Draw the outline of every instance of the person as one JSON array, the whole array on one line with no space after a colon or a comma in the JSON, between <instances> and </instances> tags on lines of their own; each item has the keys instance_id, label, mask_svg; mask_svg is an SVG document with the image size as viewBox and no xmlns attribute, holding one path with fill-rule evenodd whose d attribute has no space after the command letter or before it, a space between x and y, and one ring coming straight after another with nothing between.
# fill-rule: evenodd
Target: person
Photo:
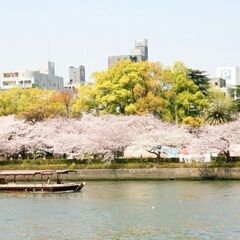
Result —
<instances>
[{"instance_id":1,"label":"person","mask_svg":"<svg viewBox=\"0 0 240 240\"><path fill-rule=\"evenodd\" d=\"M48 177L47 179L47 183L50 184L50 178Z\"/></svg>"}]
</instances>

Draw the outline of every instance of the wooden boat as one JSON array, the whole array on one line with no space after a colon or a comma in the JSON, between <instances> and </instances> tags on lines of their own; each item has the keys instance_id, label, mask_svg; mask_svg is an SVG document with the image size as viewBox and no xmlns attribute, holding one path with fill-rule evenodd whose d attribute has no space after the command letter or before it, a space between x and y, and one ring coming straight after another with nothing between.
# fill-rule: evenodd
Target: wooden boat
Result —
<instances>
[{"instance_id":1,"label":"wooden boat","mask_svg":"<svg viewBox=\"0 0 240 240\"><path fill-rule=\"evenodd\" d=\"M60 179L60 175L64 174L68 174L70 172L77 172L73 170L66 170L48 171L40 170L38 171L0 171L0 191L4 191L10 192L8 191L21 192L34 192L38 193L51 192L75 192L80 191L84 187L85 183L76 183L62 182ZM41 182L32 183L36 175L40 175ZM56 175L56 182L51 183L50 178L51 175ZM17 178L21 178L21 182L17 183ZM26 182L30 178L32 182ZM11 179L14 182L10 182Z\"/></svg>"}]
</instances>

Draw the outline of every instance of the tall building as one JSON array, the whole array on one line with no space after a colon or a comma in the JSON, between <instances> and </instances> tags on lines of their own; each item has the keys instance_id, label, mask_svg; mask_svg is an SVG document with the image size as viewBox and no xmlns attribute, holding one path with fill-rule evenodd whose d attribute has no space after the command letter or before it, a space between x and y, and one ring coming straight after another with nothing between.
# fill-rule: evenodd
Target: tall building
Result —
<instances>
[{"instance_id":1,"label":"tall building","mask_svg":"<svg viewBox=\"0 0 240 240\"><path fill-rule=\"evenodd\" d=\"M29 70L11 71L0 73L0 89L4 90L18 87L23 88L29 88L36 87L44 89L47 89L62 90L64 86L63 85L63 77L57 76L55 74L55 66L53 62L48 62L45 64L41 65L38 69L34 70Z\"/></svg>"},{"instance_id":2,"label":"tall building","mask_svg":"<svg viewBox=\"0 0 240 240\"><path fill-rule=\"evenodd\" d=\"M112 56L108 57L108 67L110 67L114 65L118 62L122 60L130 60L134 62L137 62L138 60L137 58L131 55L115 55L117 56Z\"/></svg>"},{"instance_id":3,"label":"tall building","mask_svg":"<svg viewBox=\"0 0 240 240\"><path fill-rule=\"evenodd\" d=\"M68 88L74 89L80 86L85 84L85 67L83 66L76 67L70 66L69 69L69 81L67 85L67 89Z\"/></svg>"},{"instance_id":4,"label":"tall building","mask_svg":"<svg viewBox=\"0 0 240 240\"><path fill-rule=\"evenodd\" d=\"M147 39L142 39L144 40L136 40L135 43L135 48L132 50L131 55L134 56L138 57L142 60L140 61L147 61L148 59L148 44Z\"/></svg>"},{"instance_id":5,"label":"tall building","mask_svg":"<svg viewBox=\"0 0 240 240\"><path fill-rule=\"evenodd\" d=\"M147 39L142 39L144 40L136 40L135 42L135 46L133 50L132 49L131 54L127 55L123 55L109 56L108 59L108 67L110 67L117 63L118 61L125 60L130 60L134 62L147 61L148 59L148 44Z\"/></svg>"}]
</instances>

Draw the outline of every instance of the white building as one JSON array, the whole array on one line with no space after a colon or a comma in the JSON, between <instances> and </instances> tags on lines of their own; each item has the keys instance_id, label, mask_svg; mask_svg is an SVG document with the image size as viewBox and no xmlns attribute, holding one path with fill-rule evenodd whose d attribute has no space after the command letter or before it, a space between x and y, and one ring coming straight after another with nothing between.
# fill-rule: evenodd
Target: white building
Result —
<instances>
[{"instance_id":1,"label":"white building","mask_svg":"<svg viewBox=\"0 0 240 240\"><path fill-rule=\"evenodd\" d=\"M41 66L36 70L34 70L28 71L30 70L11 71L0 73L0 90L4 90L18 87L21 88L29 88L36 87L44 89L48 89L61 90L63 89L64 85L63 77L56 76L55 73L55 67L53 62L47 62L47 63Z\"/></svg>"},{"instance_id":2,"label":"white building","mask_svg":"<svg viewBox=\"0 0 240 240\"><path fill-rule=\"evenodd\" d=\"M217 69L216 73L218 78L221 78L226 80L226 86L229 87L233 87L237 85L240 85L240 70L238 66L227 66L223 67L217 67Z\"/></svg>"},{"instance_id":3,"label":"white building","mask_svg":"<svg viewBox=\"0 0 240 240\"><path fill-rule=\"evenodd\" d=\"M110 67L114 65L118 62L122 60L130 60L134 62L147 61L148 59L148 43L147 39L142 39L144 40L136 40L135 42L135 46L133 50L132 49L131 54L124 55L110 56L108 58L108 67Z\"/></svg>"},{"instance_id":4,"label":"white building","mask_svg":"<svg viewBox=\"0 0 240 240\"><path fill-rule=\"evenodd\" d=\"M141 40L136 40L135 42L135 46L133 50L131 51L131 55L134 56L139 56L137 57L143 61L147 61L148 59L148 43L147 39L143 39Z\"/></svg>"},{"instance_id":5,"label":"white building","mask_svg":"<svg viewBox=\"0 0 240 240\"><path fill-rule=\"evenodd\" d=\"M83 85L85 85L85 67L81 65L82 66L76 67L70 66L69 69L69 81L66 85L65 88L72 89L76 89Z\"/></svg>"},{"instance_id":6,"label":"white building","mask_svg":"<svg viewBox=\"0 0 240 240\"><path fill-rule=\"evenodd\" d=\"M226 84L226 80L222 78L214 78L210 79L210 84L216 88L217 88L223 92L224 92L225 95L229 94L228 93L227 85Z\"/></svg>"}]
</instances>

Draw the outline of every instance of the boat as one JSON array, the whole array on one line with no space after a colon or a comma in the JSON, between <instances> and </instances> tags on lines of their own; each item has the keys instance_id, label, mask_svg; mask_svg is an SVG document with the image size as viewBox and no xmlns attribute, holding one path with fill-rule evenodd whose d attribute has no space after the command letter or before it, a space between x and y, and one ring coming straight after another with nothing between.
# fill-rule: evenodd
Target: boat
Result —
<instances>
[{"instance_id":1,"label":"boat","mask_svg":"<svg viewBox=\"0 0 240 240\"><path fill-rule=\"evenodd\" d=\"M63 174L67 174L70 172L78 172L74 170L43 170L33 171L27 170L21 171L15 170L17 171L0 171L0 192L32 192L36 193L53 192L79 192L84 186L86 182L78 183L63 182L59 177ZM51 182L51 176L54 176L56 180L55 182ZM36 175L40 181L33 182ZM19 183L16 181L20 179ZM30 180L30 182L27 181Z\"/></svg>"}]
</instances>

